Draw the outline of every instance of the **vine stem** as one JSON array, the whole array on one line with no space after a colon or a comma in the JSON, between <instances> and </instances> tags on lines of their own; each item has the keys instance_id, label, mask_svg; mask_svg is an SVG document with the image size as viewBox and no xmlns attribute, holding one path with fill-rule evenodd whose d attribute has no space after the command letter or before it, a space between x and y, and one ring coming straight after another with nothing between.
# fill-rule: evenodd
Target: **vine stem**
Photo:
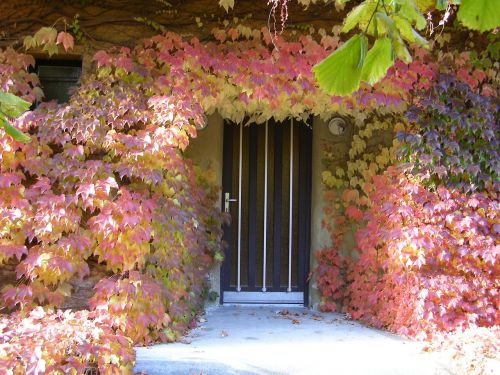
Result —
<instances>
[{"instance_id":1,"label":"vine stem","mask_svg":"<svg viewBox=\"0 0 500 375\"><path fill-rule=\"evenodd\" d=\"M275 12L278 5L278 1L276 0L268 0L268 5L272 3L271 9L269 10L268 19L268 30L272 44L277 51L279 51L279 49L275 41L275 37L277 36L276 27L276 19ZM274 36L271 30L271 17L273 18L274 34Z\"/></svg>"},{"instance_id":2,"label":"vine stem","mask_svg":"<svg viewBox=\"0 0 500 375\"><path fill-rule=\"evenodd\" d=\"M368 23L363 33L364 34L366 34L367 30L371 23L375 14L377 11L381 0L378 0L376 6L376 7L372 13Z\"/></svg>"},{"instance_id":3,"label":"vine stem","mask_svg":"<svg viewBox=\"0 0 500 375\"><path fill-rule=\"evenodd\" d=\"M56 24L60 22L60 21L64 21L65 25L66 23L66 18L64 16L60 16L62 17L57 18L53 23L51 27L54 28L55 28Z\"/></svg>"}]
</instances>

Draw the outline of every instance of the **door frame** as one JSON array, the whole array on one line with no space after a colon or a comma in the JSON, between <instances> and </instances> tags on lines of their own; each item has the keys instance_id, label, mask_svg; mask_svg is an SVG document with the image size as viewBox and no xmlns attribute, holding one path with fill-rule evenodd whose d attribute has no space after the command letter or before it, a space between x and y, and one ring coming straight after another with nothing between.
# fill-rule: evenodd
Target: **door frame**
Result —
<instances>
[{"instance_id":1,"label":"door frame","mask_svg":"<svg viewBox=\"0 0 500 375\"><path fill-rule=\"evenodd\" d=\"M298 262L299 266L297 270L298 276L298 284L303 294L303 301L299 304L308 305L309 292L310 253L311 237L312 165L312 117L306 123L294 127L299 139L299 154L298 161L299 165L298 206L299 213L298 218ZM230 126L241 126L224 120L223 131L222 196L221 209L224 213L224 193L231 190L232 174L234 163L238 163L238 160L233 160L233 153L234 147L239 147L238 143L234 146L232 131L228 131ZM231 265L231 228L229 223L223 227L223 237L225 244L224 254L225 258L221 265L220 274L220 304L225 304L224 293L240 293L230 288L230 273L228 269ZM268 287L269 292L255 291L243 291L249 298L248 303L257 303L280 304L296 303L291 296L295 293L271 291ZM269 126L281 126L273 120L269 120ZM258 295L263 295L269 293L264 300L259 301ZM252 126L266 126L262 124L256 124ZM251 138L256 136L250 133ZM234 303L230 300L225 303Z\"/></svg>"}]
</instances>

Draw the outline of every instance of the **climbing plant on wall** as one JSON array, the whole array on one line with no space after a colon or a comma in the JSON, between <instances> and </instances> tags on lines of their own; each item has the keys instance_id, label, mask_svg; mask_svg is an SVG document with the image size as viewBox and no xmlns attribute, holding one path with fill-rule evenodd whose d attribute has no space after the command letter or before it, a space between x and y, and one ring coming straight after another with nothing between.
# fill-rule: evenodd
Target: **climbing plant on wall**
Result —
<instances>
[{"instance_id":1,"label":"climbing plant on wall","mask_svg":"<svg viewBox=\"0 0 500 375\"><path fill-rule=\"evenodd\" d=\"M424 12L429 11L436 7L440 10L446 10L442 24L449 18L453 3L459 5L457 19L468 28L482 32L492 30L500 26L500 1L476 0L425 1L403 0L397 1L367 0L354 7L345 19L342 31L348 33L356 27L361 32L353 36L340 48L333 53L314 68L315 75L319 85L330 94L347 95L357 90L361 81L373 84L379 81L393 64L396 59L409 63L413 59L408 48L408 44L429 47L429 43L421 33L426 29L427 23Z\"/></svg>"},{"instance_id":2,"label":"climbing plant on wall","mask_svg":"<svg viewBox=\"0 0 500 375\"><path fill-rule=\"evenodd\" d=\"M18 117L30 108L31 103L9 92L0 91L0 126L3 127L4 131L17 141L24 143L30 142L30 138L11 125L12 120ZM58 52L58 44L62 45L65 51L72 49L74 44L73 36L66 32L62 31L58 33L54 27L43 27L32 36L27 36L24 40L24 46L28 49L32 47L40 47L50 56ZM33 88L33 92L39 100L43 94L39 87L36 86L37 79L35 75L31 75ZM8 65L9 61L9 56L4 54L4 69L8 70L13 67ZM13 82L5 81L2 90L8 91ZM29 73L22 71L21 75ZM12 70L10 73L14 73Z\"/></svg>"},{"instance_id":3,"label":"climbing plant on wall","mask_svg":"<svg viewBox=\"0 0 500 375\"><path fill-rule=\"evenodd\" d=\"M443 26L456 11L456 19L467 28L481 32L490 31L500 26L500 0L402 0L395 1L377 0L365 0L355 5L343 21L342 33L352 34L355 29L358 33L350 37L341 47L334 50L330 55L315 66L313 70L318 85L330 95L348 95L358 90L362 81L372 85L380 81L386 74L397 59L408 64L412 59L411 49L415 46L429 48L430 45L423 32L429 29L433 30L433 11L441 18L439 25ZM277 18L281 24L279 31L283 32L287 21L289 0L267 0L270 7L270 19L272 18L275 30ZM334 2L322 0L330 6L334 6L338 9L343 9L346 4L350 4L351 0L335 0ZM227 11L235 6L235 0L219 0L219 4ZM318 0L297 0L306 7Z\"/></svg>"},{"instance_id":4,"label":"climbing plant on wall","mask_svg":"<svg viewBox=\"0 0 500 375\"><path fill-rule=\"evenodd\" d=\"M478 351L479 358L490 356L494 341L471 343L470 337L478 337L479 327L492 327L490 331L493 336L499 321L498 290L498 252L500 231L497 152L499 139L498 96L498 73L488 61L496 54L492 38L486 53L454 52L438 54L439 65L432 65L431 81L427 89L415 91L415 102L406 112L406 116L376 116L353 123L356 127L345 161L334 159L329 148L325 149L324 157L328 165L323 175L327 205L325 209L324 225L331 235L331 246L318 253L317 285L322 295L322 307L326 310L340 310L371 325L414 337L442 342L443 337L451 337L446 345L453 346L461 332ZM465 365L470 373L480 373L485 363L469 357ZM354 254L346 253L346 242L354 236ZM378 131L380 141L370 145L369 139Z\"/></svg>"},{"instance_id":5,"label":"climbing plant on wall","mask_svg":"<svg viewBox=\"0 0 500 375\"><path fill-rule=\"evenodd\" d=\"M98 366L101 372L130 372L133 357L127 336L137 344L173 340L190 326L203 301L206 274L215 257L220 258L221 217L215 206L218 191L182 156L189 138L204 121L200 107L179 84L175 91L166 80L170 67L157 60L142 59L134 52L123 48L115 54L96 53L97 68L83 77L80 87L67 104L45 103L13 120L13 125L31 137L30 144L22 144L4 132L1 136L2 147L0 171L1 221L0 262L15 265L18 283L2 288L3 307L21 311L14 313L12 322L28 322L21 317L40 304L45 306L49 314L42 319L29 317L37 324L49 324L60 315L51 315L50 310L60 306L71 293L73 282L89 275L89 265L96 261L102 263L110 273L96 285L96 292L89 305L102 319L93 314L63 317L69 321L82 323L83 334L92 334L92 346L73 348L64 332L57 333L63 345L49 350L47 338L57 327L47 328L42 333L38 355L33 357L31 340L19 354L16 336L24 332L15 324L2 323L1 360L20 373L35 368L42 372L46 368L66 372L76 368L79 372L85 364ZM13 59L10 67L0 77L3 87L31 102L35 97L36 77L26 72L33 58L8 49L2 52L3 60ZM81 350L70 364L71 350ZM113 339L123 340L125 346L111 344ZM112 354L97 357L104 349Z\"/></svg>"},{"instance_id":6,"label":"climbing plant on wall","mask_svg":"<svg viewBox=\"0 0 500 375\"><path fill-rule=\"evenodd\" d=\"M436 83L442 60L421 49L415 50L412 62L396 61L378 82L359 83L360 89L349 97L330 96L316 87L312 67L333 51L342 51L339 29L328 32L322 29L294 35L289 40L266 29L254 30L241 24L213 30L213 41L202 43L194 38L188 42L172 32L143 40L134 48L119 48L95 53L93 66L67 105L47 103L8 122L32 137L30 144L22 144L1 130L0 209L2 223L0 261L15 265L19 282L2 290L5 306L21 311L13 315L13 322L23 322L23 314L34 324L40 324L42 313L37 307L58 308L71 293L72 281L88 276L92 262L100 262L110 274L95 286L95 294L88 304L93 313L62 316L57 311L46 319L71 323L76 320L91 330L96 326L101 335L93 336L99 349L106 349L109 356L89 357L103 371L131 370L130 341L125 339L122 353L111 347L112 341L128 337L138 344L173 340L191 324L202 300L207 270L214 258L220 258L220 215L214 206L218 193L204 176L198 174L182 154L198 127L204 126L204 114L218 111L225 118L241 123L245 118L261 123L272 117L279 120L289 117L305 118L312 114L327 119L335 112L356 119L357 137L353 137L349 162L323 177L330 187L357 189L344 193L346 219L360 220L375 199L367 184L394 160L397 142L373 147L366 142L374 132L403 130L411 134L413 126L401 116L412 105L418 105L413 93L429 90ZM72 346L57 347L55 351L43 350L33 358L23 351L23 361L17 359L18 344L13 341L20 331L12 328L7 319L2 326L2 347L12 348L1 352L0 360L11 365L14 361L20 370L49 363L62 371L83 367L89 347L78 347L82 354L68 364L64 360ZM36 76L27 73L32 57L7 49L0 54L6 68L0 71L0 81L4 90L32 103L39 94ZM465 71L458 79L476 81L475 93L485 95L496 91L494 81L478 58L474 66L469 58L455 53L452 57L461 56L451 70ZM335 299L348 297L354 300L363 296L339 287L338 278L331 275L323 279L338 289L331 296ZM489 232L496 218L480 196L477 215L484 211ZM324 252L325 259L337 267L344 261L335 253ZM358 308L359 317L374 316L380 326L386 317ZM347 273L363 278L363 270L356 273L354 263ZM386 327L401 328L404 324L386 320ZM412 180L404 183L393 177L406 188L415 189ZM488 321L491 315L486 315L466 323ZM437 318L423 328L442 326ZM48 43L54 43L54 34L47 31ZM416 333L421 327L410 326L409 333ZM489 303L489 291L480 301ZM457 202L465 198L453 195ZM42 333L44 340L51 335Z\"/></svg>"},{"instance_id":7,"label":"climbing plant on wall","mask_svg":"<svg viewBox=\"0 0 500 375\"><path fill-rule=\"evenodd\" d=\"M418 131L411 133L402 133L399 137L402 143L400 150L401 161L410 163L413 167L412 171L426 187L433 188L444 184L467 192L498 189L500 181L500 134L498 110L499 104L497 98L484 96L474 93L466 83L459 82L451 76L442 75L436 83L406 114L410 121L416 123Z\"/></svg>"}]
</instances>

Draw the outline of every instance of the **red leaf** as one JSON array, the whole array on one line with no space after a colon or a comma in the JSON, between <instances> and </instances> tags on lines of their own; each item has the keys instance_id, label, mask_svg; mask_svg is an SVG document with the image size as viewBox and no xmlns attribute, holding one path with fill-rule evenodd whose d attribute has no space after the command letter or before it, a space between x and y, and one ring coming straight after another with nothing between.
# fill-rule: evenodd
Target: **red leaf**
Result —
<instances>
[{"instance_id":1,"label":"red leaf","mask_svg":"<svg viewBox=\"0 0 500 375\"><path fill-rule=\"evenodd\" d=\"M361 220L363 216L363 214L361 210L356 207L352 206L350 206L346 208L345 212L346 216L352 219L357 220Z\"/></svg>"},{"instance_id":2,"label":"red leaf","mask_svg":"<svg viewBox=\"0 0 500 375\"><path fill-rule=\"evenodd\" d=\"M62 44L66 52L67 51L73 49L74 45L74 39L72 35L66 32L59 32L58 36L57 37L57 44Z\"/></svg>"},{"instance_id":3,"label":"red leaf","mask_svg":"<svg viewBox=\"0 0 500 375\"><path fill-rule=\"evenodd\" d=\"M98 51L94 56L93 60L97 62L98 67L100 67L108 65L110 61L110 57L105 51L101 50L102 51Z\"/></svg>"}]
</instances>

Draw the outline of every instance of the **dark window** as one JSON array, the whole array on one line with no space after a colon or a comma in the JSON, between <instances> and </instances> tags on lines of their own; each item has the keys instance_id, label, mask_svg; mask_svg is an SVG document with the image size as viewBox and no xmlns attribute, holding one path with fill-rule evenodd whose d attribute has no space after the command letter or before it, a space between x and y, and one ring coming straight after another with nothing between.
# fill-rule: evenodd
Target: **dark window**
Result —
<instances>
[{"instance_id":1,"label":"dark window","mask_svg":"<svg viewBox=\"0 0 500 375\"><path fill-rule=\"evenodd\" d=\"M40 80L40 84L45 96L43 101L48 101L55 100L59 103L63 103L68 101L71 93L71 89L77 85L81 74L82 66L81 60L40 60L36 60L36 65L35 70Z\"/></svg>"}]
</instances>

